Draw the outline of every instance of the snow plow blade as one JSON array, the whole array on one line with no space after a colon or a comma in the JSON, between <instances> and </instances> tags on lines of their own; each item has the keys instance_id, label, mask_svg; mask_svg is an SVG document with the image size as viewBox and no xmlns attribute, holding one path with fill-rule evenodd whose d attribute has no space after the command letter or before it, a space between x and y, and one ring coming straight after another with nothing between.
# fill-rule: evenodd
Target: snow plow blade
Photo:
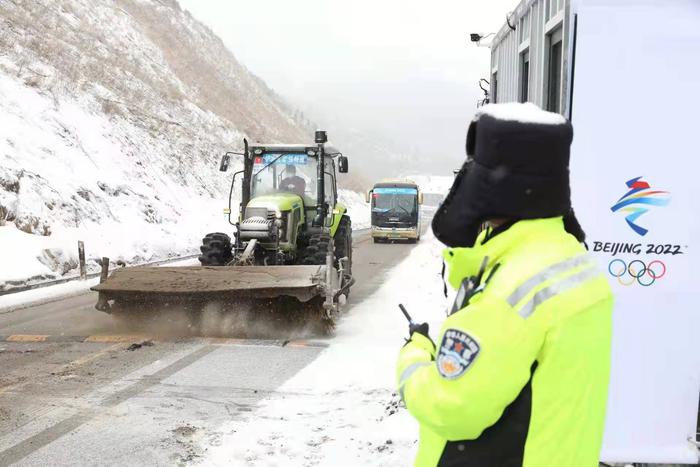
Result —
<instances>
[{"instance_id":1,"label":"snow plow blade","mask_svg":"<svg viewBox=\"0 0 700 467\"><path fill-rule=\"evenodd\" d=\"M96 307L100 311L111 312L115 303L184 303L213 301L230 302L239 299L273 299L286 296L295 298L304 303L324 294L326 289L326 266L223 266L211 267L203 266L181 267L129 267L115 270L106 280L91 289L100 293Z\"/></svg>"}]
</instances>

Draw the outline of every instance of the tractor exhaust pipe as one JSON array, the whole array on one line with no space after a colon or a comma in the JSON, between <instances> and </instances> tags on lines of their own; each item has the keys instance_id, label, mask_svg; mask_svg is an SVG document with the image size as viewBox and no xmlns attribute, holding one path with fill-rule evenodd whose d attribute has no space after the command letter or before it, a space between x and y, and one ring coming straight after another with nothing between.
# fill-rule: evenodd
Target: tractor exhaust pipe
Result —
<instances>
[{"instance_id":1,"label":"tractor exhaust pipe","mask_svg":"<svg viewBox=\"0 0 700 467\"><path fill-rule=\"evenodd\" d=\"M250 201L251 195L251 181L253 166L253 160L250 155L249 150L249 145L247 139L244 138L244 151L243 164L244 162L243 178L241 195L241 210L247 206Z\"/></svg>"},{"instance_id":2,"label":"tractor exhaust pipe","mask_svg":"<svg viewBox=\"0 0 700 467\"><path fill-rule=\"evenodd\" d=\"M317 182L317 211L316 216L313 222L313 226L322 227L324 224L326 215L325 190L325 156L324 145L327 141L327 135L325 131L317 130L315 133L315 141L318 145Z\"/></svg>"}]
</instances>

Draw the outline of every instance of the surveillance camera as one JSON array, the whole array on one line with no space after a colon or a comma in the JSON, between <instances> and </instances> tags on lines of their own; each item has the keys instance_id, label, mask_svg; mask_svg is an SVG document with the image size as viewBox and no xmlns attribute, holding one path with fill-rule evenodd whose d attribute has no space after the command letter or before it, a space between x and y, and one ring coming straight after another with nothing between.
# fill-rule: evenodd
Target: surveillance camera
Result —
<instances>
[{"instance_id":1,"label":"surveillance camera","mask_svg":"<svg viewBox=\"0 0 700 467\"><path fill-rule=\"evenodd\" d=\"M473 42L479 42L482 38L483 37L481 34L477 33L471 33L470 36L470 40Z\"/></svg>"}]
</instances>

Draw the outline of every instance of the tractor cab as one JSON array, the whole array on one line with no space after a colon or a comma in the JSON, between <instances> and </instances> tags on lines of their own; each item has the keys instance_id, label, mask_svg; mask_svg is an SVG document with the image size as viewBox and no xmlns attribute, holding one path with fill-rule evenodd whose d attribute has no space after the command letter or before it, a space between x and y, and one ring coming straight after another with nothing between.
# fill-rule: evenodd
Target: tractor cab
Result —
<instances>
[{"instance_id":1,"label":"tractor cab","mask_svg":"<svg viewBox=\"0 0 700 467\"><path fill-rule=\"evenodd\" d=\"M316 133L316 145L290 144L271 144L246 146L243 170L237 174L243 174L241 203L236 223L232 221L229 206L229 221L236 226L233 256L244 258L257 264L308 264L312 262L322 264L326 252L317 251L320 245L327 245L334 237L342 221L349 225L345 207L338 203L336 165L338 172L347 173L348 161L339 151L327 143L325 132ZM342 233L347 236L351 234L349 227L345 226ZM225 155L221 167L227 168L228 162ZM347 247L341 247L340 251L347 251Z\"/></svg>"},{"instance_id":2,"label":"tractor cab","mask_svg":"<svg viewBox=\"0 0 700 467\"><path fill-rule=\"evenodd\" d=\"M304 210L311 214L315 214L319 199L318 180L318 164L316 150L304 147L284 146L269 146L265 147L252 147L253 163L250 177L251 197L247 207L253 206L249 203L259 204L260 201L286 198L298 200L303 204ZM337 188L335 163L332 156L324 155L324 193L323 200L326 205L334 206L337 198Z\"/></svg>"}]
</instances>

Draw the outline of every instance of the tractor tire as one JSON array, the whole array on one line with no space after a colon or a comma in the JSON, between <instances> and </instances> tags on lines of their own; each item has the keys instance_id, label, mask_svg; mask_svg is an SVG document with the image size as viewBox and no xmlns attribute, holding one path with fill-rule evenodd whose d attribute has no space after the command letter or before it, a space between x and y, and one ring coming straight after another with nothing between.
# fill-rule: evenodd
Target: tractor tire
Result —
<instances>
[{"instance_id":1,"label":"tractor tire","mask_svg":"<svg viewBox=\"0 0 700 467\"><path fill-rule=\"evenodd\" d=\"M233 258L231 239L226 233L209 233L204 238L200 250L202 254L199 256L199 260L202 266L226 266Z\"/></svg>"},{"instance_id":2,"label":"tractor tire","mask_svg":"<svg viewBox=\"0 0 700 467\"><path fill-rule=\"evenodd\" d=\"M298 259L298 264L305 265L325 265L328 245L331 239L329 235L325 233L318 233L311 236L308 241L308 245L302 248L300 251Z\"/></svg>"},{"instance_id":3,"label":"tractor tire","mask_svg":"<svg viewBox=\"0 0 700 467\"><path fill-rule=\"evenodd\" d=\"M339 259L347 256L349 260L347 266L347 274L352 275L352 226L350 217L346 216L343 216L340 222L334 238L335 246L336 267L339 267Z\"/></svg>"}]
</instances>

